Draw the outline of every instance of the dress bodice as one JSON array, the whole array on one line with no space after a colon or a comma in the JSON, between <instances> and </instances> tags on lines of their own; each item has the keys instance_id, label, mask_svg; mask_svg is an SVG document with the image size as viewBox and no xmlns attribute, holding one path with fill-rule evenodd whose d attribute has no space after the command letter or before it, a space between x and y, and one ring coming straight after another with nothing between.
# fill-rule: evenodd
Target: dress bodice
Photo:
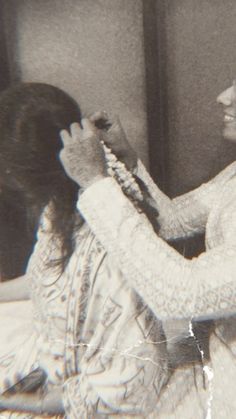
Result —
<instances>
[{"instance_id":1,"label":"dress bodice","mask_svg":"<svg viewBox=\"0 0 236 419\"><path fill-rule=\"evenodd\" d=\"M73 254L64 272L60 274L60 267L52 264L61 257L59 242L50 231L50 224L48 219L43 216L38 235L38 239L28 265L27 271L30 283L31 297L33 304L35 328L37 335L38 359L39 363L46 371L49 379L55 383L64 379L66 374L65 367L66 336L68 324L68 306L72 292L77 283L76 279L83 263L85 263L85 248L93 242L94 237L84 223L76 235L76 243L80 242L80 245Z\"/></svg>"},{"instance_id":2,"label":"dress bodice","mask_svg":"<svg viewBox=\"0 0 236 419\"><path fill-rule=\"evenodd\" d=\"M85 222L76 235L75 249L64 272L60 274L52 265L52 261L60 258L60 246L53 236L47 219L42 222L38 235L38 240L28 266L28 271L34 308L34 319L37 335L38 363L46 371L49 383L56 384L63 383L66 390L65 407L74 405L74 416L69 416L77 419L79 410L83 418L88 404L92 399L98 410L108 413L111 409L121 409L123 404L126 409L137 412L150 410L155 403L160 391L169 374L166 347L161 323L127 283L114 259L107 254Z\"/></svg>"}]
</instances>

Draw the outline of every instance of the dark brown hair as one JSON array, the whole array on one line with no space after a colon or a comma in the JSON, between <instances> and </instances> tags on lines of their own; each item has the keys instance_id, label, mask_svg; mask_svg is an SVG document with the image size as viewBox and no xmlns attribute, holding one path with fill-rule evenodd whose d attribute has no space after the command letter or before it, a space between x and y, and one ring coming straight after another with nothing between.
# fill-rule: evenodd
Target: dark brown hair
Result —
<instances>
[{"instance_id":1,"label":"dark brown hair","mask_svg":"<svg viewBox=\"0 0 236 419\"><path fill-rule=\"evenodd\" d=\"M1 199L14 196L15 209L17 214L17 207L25 221L26 231L36 231L43 208L50 202L54 208L52 219L52 231L61 239L62 255L59 264L63 270L73 250L73 234L76 216L76 205L78 190L78 186L66 175L58 157L62 145L59 134L60 130L69 129L70 123L81 121L81 114L78 104L67 94L58 88L50 85L38 83L22 83L5 90L0 97L0 175ZM0 265L4 254L0 250ZM0 213L0 224L2 215Z\"/></svg>"}]
</instances>

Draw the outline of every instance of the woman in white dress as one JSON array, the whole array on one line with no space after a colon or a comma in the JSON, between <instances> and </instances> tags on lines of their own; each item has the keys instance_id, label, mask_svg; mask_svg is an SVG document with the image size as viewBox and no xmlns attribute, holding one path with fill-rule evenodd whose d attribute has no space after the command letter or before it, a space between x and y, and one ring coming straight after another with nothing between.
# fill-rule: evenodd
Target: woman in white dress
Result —
<instances>
[{"instance_id":1,"label":"woman in white dress","mask_svg":"<svg viewBox=\"0 0 236 419\"><path fill-rule=\"evenodd\" d=\"M124 132L117 122L113 123L108 132L100 133L92 123L87 122L83 130L79 126L70 133L63 131L64 150L61 154L61 159L68 174L85 189L78 203L78 208L107 251L116 259L128 284L134 288L151 308L157 317L163 320L170 319L188 319L189 334L195 337L192 327L192 319L215 319L216 325L210 341L211 364L209 364L201 345L197 345L203 365L197 368L197 373L194 379L192 368L177 369L164 389L152 418L172 417L188 419L204 418L221 419L236 417L235 379L236 375L236 339L234 313L236 313L236 162L230 165L211 181L184 195L171 200L161 192L153 182L140 161L135 165L136 158L126 139ZM146 185L159 210L160 238L155 234L145 215L139 213L127 199L114 179L108 178L105 169L105 161L100 142L101 138L119 158L123 158L129 168L136 166L136 173ZM206 252L191 260L187 260L171 247L165 240L191 236L200 232L205 232L206 242ZM219 95L218 100L224 107L224 137L232 141L236 141L236 94L234 85ZM96 159L98 168L92 177L88 169ZM81 149L85 158L81 159ZM202 370L204 377L198 374Z\"/></svg>"},{"instance_id":2,"label":"woman in white dress","mask_svg":"<svg viewBox=\"0 0 236 419\"><path fill-rule=\"evenodd\" d=\"M25 278L15 280L11 283L1 284L0 291L3 300L12 288L10 299L17 297L30 297L30 302L3 303L0 313L2 322L0 346L0 409L3 417L18 417L22 413L22 418L37 417L46 414L52 418L56 415L76 419L147 417L155 407L162 387L167 382L169 375L166 343L161 323L133 289L129 287L113 257L107 254L77 210L76 206L80 187L66 175L58 156L62 146L59 134L60 130L67 129L73 121L80 122L81 117L79 108L75 101L58 88L43 84L32 83L18 85L7 90L0 98L0 188L12 191L25 206L27 221L36 227L37 240L27 266ZM96 176L97 166L96 160L89 170ZM25 295L18 295L19 289L22 293L25 288Z\"/></svg>"}]
</instances>

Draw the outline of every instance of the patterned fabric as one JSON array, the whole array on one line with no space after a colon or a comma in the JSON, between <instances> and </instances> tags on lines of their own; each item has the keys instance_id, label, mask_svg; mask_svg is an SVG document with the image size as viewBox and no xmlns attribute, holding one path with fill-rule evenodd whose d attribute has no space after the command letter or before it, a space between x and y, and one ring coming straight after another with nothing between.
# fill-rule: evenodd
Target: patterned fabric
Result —
<instances>
[{"instance_id":1,"label":"patterned fabric","mask_svg":"<svg viewBox=\"0 0 236 419\"><path fill-rule=\"evenodd\" d=\"M75 250L63 274L49 264L60 256L59 243L51 233L50 206L45 211L39 230L37 242L27 268L33 308L33 321L34 357L29 359L47 373L46 389L61 385L64 389L64 404L67 418L72 419L116 416L121 417L144 417L152 411L157 402L159 394L169 375L166 346L161 323L139 297L127 284L112 257L108 256L101 245L85 223L75 235L76 245ZM13 365L11 373L16 374L20 369L22 378L29 372L21 364ZM22 352L28 353L28 341L22 347Z\"/></svg>"},{"instance_id":2,"label":"patterned fabric","mask_svg":"<svg viewBox=\"0 0 236 419\"><path fill-rule=\"evenodd\" d=\"M38 365L36 362L37 357L36 342L36 338L32 321L32 302L29 300L25 301L20 301L4 303L0 303L0 328L1 332L0 347L0 378L1 392L3 392L14 385L33 371L37 369ZM41 419L42 417L24 413L3 411L5 412L0 412L0 419L33 419Z\"/></svg>"},{"instance_id":3,"label":"patterned fabric","mask_svg":"<svg viewBox=\"0 0 236 419\"><path fill-rule=\"evenodd\" d=\"M78 207L96 235L104 245L107 251L115 258L128 282L133 286L149 305L157 317L164 319L170 317L185 317L189 318L216 314L223 315L228 312L236 312L236 289L235 285L236 253L236 175L236 163L231 168L230 175L222 173L217 190L214 186L213 191L214 199L206 201L213 203L212 213L208 211L208 220L206 226L206 242L208 246L207 252L190 261L186 259L155 234L145 216L137 212L133 206L122 193L116 182L112 179L107 178L93 185L85 191L78 203ZM195 206L198 198L211 193L212 183L209 189L205 186L194 194ZM212 231L212 225L216 216L216 207L222 216L218 215L217 231ZM184 225L191 225L191 212L188 212L189 220ZM210 243L215 243L214 247L209 248ZM179 225L183 226L182 219ZM168 214L168 208L164 212Z\"/></svg>"},{"instance_id":4,"label":"patterned fabric","mask_svg":"<svg viewBox=\"0 0 236 419\"><path fill-rule=\"evenodd\" d=\"M219 198L219 191L226 187L227 188L228 181L236 176L236 161L227 167L208 183L203 184L196 189L173 199L168 198L157 186L153 181L149 174L140 160L139 159L137 169L137 174L144 182L153 198L153 202L156 202L157 208L159 212L159 216L158 220L161 226L160 236L166 240L171 239L186 238L205 231L209 221L208 218ZM210 232L208 228L207 236L215 235L214 229L210 228Z\"/></svg>"},{"instance_id":5,"label":"patterned fabric","mask_svg":"<svg viewBox=\"0 0 236 419\"><path fill-rule=\"evenodd\" d=\"M136 213L132 205L128 202L112 179L103 181L93 186L83 194L78 205L104 247L100 243L85 224L76 235L76 248L64 273L60 275L56 269L49 268L49 262L60 256L58 243L50 232L50 208L46 209L38 235L38 240L28 267L32 295L34 318L32 336L34 343L34 353L27 367L18 363L12 363L5 372L2 364L2 377L16 377L20 370L21 378L37 365L45 369L48 377L46 386L63 385L66 415L68 419L113 417L126 418L174 418L197 419L205 416L209 399L209 389L204 390L201 367L180 369L171 374L168 369L166 345L161 323L133 290L133 286L150 305L157 317L168 318L210 314L217 311L221 314L235 309L235 292L233 281L236 224L235 219L236 164L231 165L211 182L184 196L170 201L154 184L139 162L139 173L155 198L161 217L162 234L164 238L187 236L206 229L207 252L195 260L188 262L155 235L144 216ZM211 346L213 366L222 363L223 333L219 325L217 344ZM215 390L220 404L219 375L215 377ZM29 341L21 345L26 359L29 352ZM233 359L233 352L227 359L229 369ZM28 417L13 412L10 417ZM231 386L235 369L229 377ZM94 201L94 192L100 199ZM105 252L104 248L110 251L109 257ZM222 251L226 258L221 258ZM221 348L217 354L216 347ZM219 419L224 416L214 416Z\"/></svg>"},{"instance_id":6,"label":"patterned fabric","mask_svg":"<svg viewBox=\"0 0 236 419\"><path fill-rule=\"evenodd\" d=\"M109 253L114 257L128 283L143 297L158 318L165 320L177 318L189 318L189 333L191 333L191 318L196 317L202 318L223 317L236 311L236 163L232 164L210 182L189 193L171 200L162 193L153 182L141 163L139 161L138 174L146 184L156 203L160 216L161 234L164 239L173 239L189 236L205 231L206 237L206 252L189 261L179 254L162 239L155 234L144 215L137 213L135 209L122 193L119 187L112 178L97 182L84 192L78 203L78 207L93 231ZM230 405L235 417L236 411L234 399L223 397L229 386L235 389L235 347L236 335L233 340L223 340L224 322L216 330L218 337L213 337L210 344L212 364L196 368L195 375L193 368L177 369L172 375L167 386L164 387L156 409L149 417L198 419L206 417L209 412L214 412L212 419L230 418ZM220 377L223 368L224 372L230 370L230 374L226 373L225 378L228 384L222 387ZM206 391L201 383L204 367ZM208 383L206 370L210 378ZM204 352L202 356L204 363Z\"/></svg>"},{"instance_id":7,"label":"patterned fabric","mask_svg":"<svg viewBox=\"0 0 236 419\"><path fill-rule=\"evenodd\" d=\"M0 349L0 391L4 392L27 375L32 371L37 368L37 364L35 362L36 358L35 341L36 339L32 325L32 304L28 301L16 301L18 302L0 303L0 328L1 332Z\"/></svg>"}]
</instances>

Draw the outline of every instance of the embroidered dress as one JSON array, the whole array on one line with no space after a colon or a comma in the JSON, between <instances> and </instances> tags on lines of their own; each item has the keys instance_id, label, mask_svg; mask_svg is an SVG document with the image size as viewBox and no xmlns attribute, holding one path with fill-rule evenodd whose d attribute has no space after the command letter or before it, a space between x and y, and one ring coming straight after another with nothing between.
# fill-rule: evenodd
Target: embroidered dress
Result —
<instances>
[{"instance_id":1,"label":"embroidered dress","mask_svg":"<svg viewBox=\"0 0 236 419\"><path fill-rule=\"evenodd\" d=\"M159 394L169 375L166 346L161 323L128 284L112 257L108 256L99 242L85 223L75 235L76 244L75 249L63 274L48 263L60 257L60 246L50 229L50 208L47 208L43 217L41 226L38 233L38 239L28 265L27 272L31 293L33 312L30 328L34 342L34 354L30 358L31 364L29 368L19 363L11 365L12 385L17 373L23 378L32 370L39 367L45 371L47 378L44 386L45 390L62 386L64 390L64 404L67 418L74 419L122 417L127 418L132 417L143 418L153 410L157 402ZM26 340L21 351L29 354L29 344ZM14 414L18 417L39 417L34 415Z\"/></svg>"},{"instance_id":2,"label":"embroidered dress","mask_svg":"<svg viewBox=\"0 0 236 419\"><path fill-rule=\"evenodd\" d=\"M0 346L0 378L1 392L3 392L20 380L26 375L36 368L34 364L36 357L36 353L35 344L36 338L33 327L32 318L32 302L27 300L28 301L21 301L2 303L0 305L0 329L1 333Z\"/></svg>"},{"instance_id":3,"label":"embroidered dress","mask_svg":"<svg viewBox=\"0 0 236 419\"><path fill-rule=\"evenodd\" d=\"M232 164L211 181L195 190L180 197L170 200L155 185L139 161L138 174L146 184L157 205L160 215L161 235L165 240L189 236L206 231L206 252L191 260L187 260L156 235L144 215L139 214L123 194L114 179L105 179L94 184L84 192L78 203L78 207L93 231L109 253L114 257L129 285L137 291L151 308L157 317L163 320L177 318L219 318L236 313L236 163ZM198 367L196 379L191 368L180 369L176 371L163 391L157 406L157 410L150 417L195 419L204 417L211 412L213 419L230 418L236 416L236 403L233 394L236 374L235 349L235 336L231 335L230 341L225 332L227 325L226 320L221 322L210 342L212 369L206 369L210 382L206 391L200 383L201 377ZM196 388L194 384L199 382Z\"/></svg>"}]
</instances>

